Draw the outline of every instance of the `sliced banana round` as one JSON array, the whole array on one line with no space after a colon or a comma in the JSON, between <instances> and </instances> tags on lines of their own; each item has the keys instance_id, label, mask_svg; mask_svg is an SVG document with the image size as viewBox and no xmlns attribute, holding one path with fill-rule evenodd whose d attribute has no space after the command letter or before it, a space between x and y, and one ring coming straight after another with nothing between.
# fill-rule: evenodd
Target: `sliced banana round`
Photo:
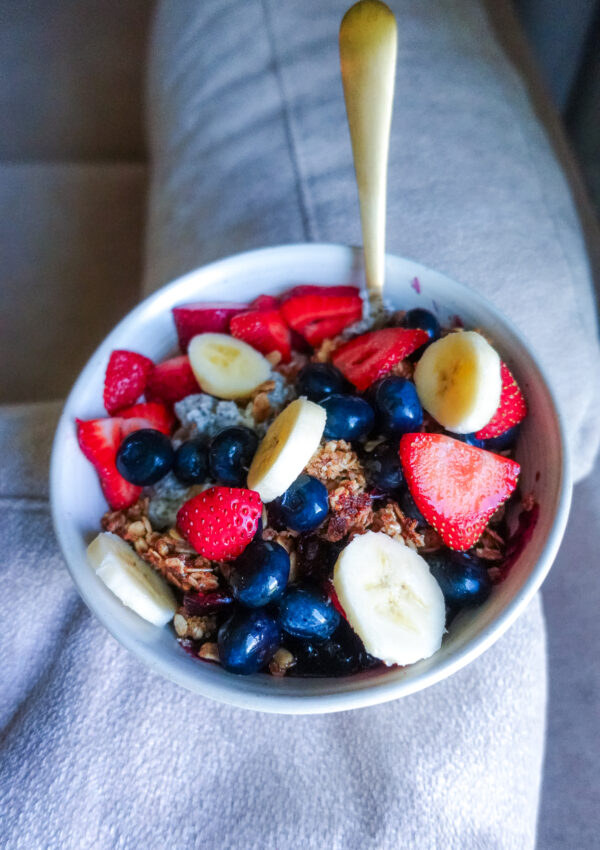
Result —
<instances>
[{"instance_id":1,"label":"sliced banana round","mask_svg":"<svg viewBox=\"0 0 600 850\"><path fill-rule=\"evenodd\" d=\"M482 335L473 331L449 334L433 343L427 348L417 364L414 375L414 380L419 398L424 408L445 428L456 433L471 433L479 430L490 422L499 404L501 391L501 362L497 353Z\"/></svg>"},{"instance_id":2,"label":"sliced banana round","mask_svg":"<svg viewBox=\"0 0 600 850\"><path fill-rule=\"evenodd\" d=\"M188 354L192 370L202 389L207 392L221 399L239 399L248 397L256 388L270 377L271 366L264 356L245 342L225 334L215 333L203 333L192 338L188 348Z\"/></svg>"},{"instance_id":3,"label":"sliced banana round","mask_svg":"<svg viewBox=\"0 0 600 850\"><path fill-rule=\"evenodd\" d=\"M319 446L326 422L326 412L324 408L302 397L292 402L276 417L259 446L250 467L247 480L249 488L258 492L263 502L267 503L282 495L299 475Z\"/></svg>"},{"instance_id":4,"label":"sliced banana round","mask_svg":"<svg viewBox=\"0 0 600 850\"><path fill-rule=\"evenodd\" d=\"M157 626L163 626L171 620L177 607L174 595L166 581L148 564L121 538L111 532L101 532L89 545L87 551L88 558L97 575L120 601L144 619Z\"/></svg>"},{"instance_id":5,"label":"sliced banana round","mask_svg":"<svg viewBox=\"0 0 600 850\"><path fill-rule=\"evenodd\" d=\"M427 563L417 552L382 532L369 532L356 537L341 553L335 565L333 581L336 592L350 625L363 641L367 651L387 664L408 665L430 656L440 648L445 628L445 602L440 586L431 574Z\"/></svg>"}]
</instances>

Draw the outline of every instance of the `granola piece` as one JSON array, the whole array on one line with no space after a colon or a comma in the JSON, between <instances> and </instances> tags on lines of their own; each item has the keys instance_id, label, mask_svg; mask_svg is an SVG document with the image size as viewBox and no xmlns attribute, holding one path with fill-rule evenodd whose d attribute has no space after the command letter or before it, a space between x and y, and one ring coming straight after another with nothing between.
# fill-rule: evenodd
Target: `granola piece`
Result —
<instances>
[{"instance_id":1,"label":"granola piece","mask_svg":"<svg viewBox=\"0 0 600 850\"><path fill-rule=\"evenodd\" d=\"M420 554L428 554L436 551L443 547L443 542L436 530L429 526L426 526L421 533L423 537L423 545L420 551Z\"/></svg>"},{"instance_id":2,"label":"granola piece","mask_svg":"<svg viewBox=\"0 0 600 850\"><path fill-rule=\"evenodd\" d=\"M364 492L362 483L355 479L344 479L329 492L330 515L317 534L331 542L336 542L349 535L363 534L373 521L373 511L370 496Z\"/></svg>"},{"instance_id":3,"label":"granola piece","mask_svg":"<svg viewBox=\"0 0 600 850\"><path fill-rule=\"evenodd\" d=\"M483 532L474 549L475 554L480 558L487 561L498 562L504 560L505 552L505 542L502 536L492 528L488 526Z\"/></svg>"},{"instance_id":4,"label":"granola piece","mask_svg":"<svg viewBox=\"0 0 600 850\"><path fill-rule=\"evenodd\" d=\"M386 376L396 376L405 378L409 380L413 380L414 373L416 364L410 362L410 361L406 359L398 362L390 369Z\"/></svg>"},{"instance_id":5,"label":"granola piece","mask_svg":"<svg viewBox=\"0 0 600 850\"><path fill-rule=\"evenodd\" d=\"M275 652L275 653L269 664L269 672L276 677L283 677L290 668L295 665L296 659L290 651L282 647Z\"/></svg>"},{"instance_id":6,"label":"granola piece","mask_svg":"<svg viewBox=\"0 0 600 850\"><path fill-rule=\"evenodd\" d=\"M293 350L289 363L279 363L275 368L277 373L281 374L288 382L293 383L301 369L310 361L307 355Z\"/></svg>"},{"instance_id":7,"label":"granola piece","mask_svg":"<svg viewBox=\"0 0 600 850\"><path fill-rule=\"evenodd\" d=\"M341 336L336 336L336 337L325 339L311 357L311 361L314 362L324 363L329 362L334 351L347 341Z\"/></svg>"},{"instance_id":8,"label":"granola piece","mask_svg":"<svg viewBox=\"0 0 600 850\"><path fill-rule=\"evenodd\" d=\"M220 657L218 649L218 644L214 642L206 642L198 649L198 657L204 660L219 663L220 661Z\"/></svg>"},{"instance_id":9,"label":"granola piece","mask_svg":"<svg viewBox=\"0 0 600 850\"><path fill-rule=\"evenodd\" d=\"M277 350L274 350L265 355L264 354L265 358L270 364L273 368L278 366L281 362L282 356L281 352Z\"/></svg>"},{"instance_id":10,"label":"granola piece","mask_svg":"<svg viewBox=\"0 0 600 850\"><path fill-rule=\"evenodd\" d=\"M365 478L363 468L356 453L352 448L350 444L343 440L331 440L321 446L314 454L304 470L307 474L317 478L327 485L338 482L343 479L349 479L357 482L361 488L365 487Z\"/></svg>"},{"instance_id":11,"label":"granola piece","mask_svg":"<svg viewBox=\"0 0 600 850\"><path fill-rule=\"evenodd\" d=\"M261 423L267 420L271 412L271 407L268 396L266 391L258 393L253 399L252 404L252 417L256 423Z\"/></svg>"},{"instance_id":12,"label":"granola piece","mask_svg":"<svg viewBox=\"0 0 600 850\"><path fill-rule=\"evenodd\" d=\"M143 560L150 564L172 584L186 592L193 590L207 592L218 588L219 582L215 570L219 565L198 554L188 542L184 540L175 528L163 533L154 530L147 515L149 500L146 496L129 508L119 511L109 511L102 517L101 524L103 529L116 534L130 543Z\"/></svg>"},{"instance_id":13,"label":"granola piece","mask_svg":"<svg viewBox=\"0 0 600 850\"><path fill-rule=\"evenodd\" d=\"M521 501L521 505L524 511L528 512L532 510L536 506L536 501L533 492L529 492L522 497Z\"/></svg>"},{"instance_id":14,"label":"granola piece","mask_svg":"<svg viewBox=\"0 0 600 850\"><path fill-rule=\"evenodd\" d=\"M417 531L417 521L406 516L395 501L389 501L387 504L375 511L372 523L369 530L376 532L383 532L394 539L403 541L409 547L416 550L424 546L424 536Z\"/></svg>"},{"instance_id":15,"label":"granola piece","mask_svg":"<svg viewBox=\"0 0 600 850\"><path fill-rule=\"evenodd\" d=\"M202 616L190 616L186 611L184 607L180 607L175 614L173 621L174 628L178 637L184 639L186 638L196 640L212 637L216 632L216 618L215 614Z\"/></svg>"}]
</instances>

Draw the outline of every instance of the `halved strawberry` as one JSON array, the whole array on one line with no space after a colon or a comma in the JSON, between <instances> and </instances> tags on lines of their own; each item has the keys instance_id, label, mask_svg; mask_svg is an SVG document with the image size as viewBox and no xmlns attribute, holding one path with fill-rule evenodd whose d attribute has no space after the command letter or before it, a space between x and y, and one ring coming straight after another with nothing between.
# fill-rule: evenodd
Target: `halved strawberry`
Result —
<instances>
[{"instance_id":1,"label":"halved strawberry","mask_svg":"<svg viewBox=\"0 0 600 850\"><path fill-rule=\"evenodd\" d=\"M527 408L525 400L512 374L504 362L501 362L501 374L502 384L500 402L495 414L487 425L475 434L476 438L484 440L499 436L524 419L527 414Z\"/></svg>"},{"instance_id":2,"label":"halved strawberry","mask_svg":"<svg viewBox=\"0 0 600 850\"><path fill-rule=\"evenodd\" d=\"M300 284L290 289L281 296L283 300L287 300L292 297L296 296L313 295L340 296L360 296L360 291L359 287L350 285L336 285L332 286L318 285Z\"/></svg>"},{"instance_id":3,"label":"halved strawberry","mask_svg":"<svg viewBox=\"0 0 600 850\"><path fill-rule=\"evenodd\" d=\"M218 486L212 487L184 503L177 513L177 526L182 534L200 555L213 560L230 560L239 556L256 534L262 511L262 504L258 493L249 489Z\"/></svg>"},{"instance_id":4,"label":"halved strawberry","mask_svg":"<svg viewBox=\"0 0 600 850\"><path fill-rule=\"evenodd\" d=\"M279 308L279 298L271 295L258 295L248 306L247 310L275 310Z\"/></svg>"},{"instance_id":5,"label":"halved strawberry","mask_svg":"<svg viewBox=\"0 0 600 850\"><path fill-rule=\"evenodd\" d=\"M283 317L290 327L301 334L311 345L317 346L325 339L339 333L345 328L362 318L362 300L358 294L350 294L336 295L316 293L294 295L288 298L283 304L281 310ZM323 290L330 289L323 286Z\"/></svg>"},{"instance_id":6,"label":"halved strawberry","mask_svg":"<svg viewBox=\"0 0 600 850\"><path fill-rule=\"evenodd\" d=\"M257 310L239 314L231 319L230 326L231 335L244 341L262 353L267 354L276 350L281 354L283 362L289 362L291 355L291 337L290 330L282 318L281 312L277 309L265 311Z\"/></svg>"},{"instance_id":7,"label":"halved strawberry","mask_svg":"<svg viewBox=\"0 0 600 850\"><path fill-rule=\"evenodd\" d=\"M420 329L389 328L370 332L355 338L339 348L332 355L333 364L362 392L375 381L387 373L394 365L408 356L426 342L429 338L427 333Z\"/></svg>"},{"instance_id":8,"label":"halved strawberry","mask_svg":"<svg viewBox=\"0 0 600 850\"><path fill-rule=\"evenodd\" d=\"M212 303L197 302L178 306L172 309L173 316L182 352L186 352L190 341L195 335L206 332L217 332L224 333L228 331L230 318L238 313L248 309L248 304L225 302Z\"/></svg>"},{"instance_id":9,"label":"halved strawberry","mask_svg":"<svg viewBox=\"0 0 600 850\"><path fill-rule=\"evenodd\" d=\"M147 377L154 364L149 358L135 352L124 350L116 350L111 353L107 367L105 376L103 400L107 411L111 416L121 409L135 403L145 390Z\"/></svg>"},{"instance_id":10,"label":"halved strawberry","mask_svg":"<svg viewBox=\"0 0 600 850\"><path fill-rule=\"evenodd\" d=\"M468 445L445 435L426 433L402 435L399 452L403 471L411 495L426 521L434 528L449 548L462 551L471 548L479 538L493 513L515 490L520 470L519 463L488 451Z\"/></svg>"},{"instance_id":11,"label":"halved strawberry","mask_svg":"<svg viewBox=\"0 0 600 850\"><path fill-rule=\"evenodd\" d=\"M148 376L146 398L150 401L158 401L168 405L173 404L188 395L200 392L200 388L191 368L188 355L182 355L163 362L155 366Z\"/></svg>"},{"instance_id":12,"label":"halved strawberry","mask_svg":"<svg viewBox=\"0 0 600 850\"><path fill-rule=\"evenodd\" d=\"M127 482L116 469L116 454L122 439L121 424L121 418L102 418L88 421L76 420L78 442L83 453L95 468L99 476L101 486L106 499L112 509L117 510L129 507L139 498L142 488Z\"/></svg>"},{"instance_id":13,"label":"halved strawberry","mask_svg":"<svg viewBox=\"0 0 600 850\"><path fill-rule=\"evenodd\" d=\"M121 411L119 415L124 419L129 421L122 423L122 433L123 437L132 431L141 428L151 428L160 431L169 437L175 420L172 413L165 405L158 402L147 402L138 404ZM131 428L130 422L136 422L138 428ZM143 424L137 424L138 422L142 422Z\"/></svg>"}]
</instances>

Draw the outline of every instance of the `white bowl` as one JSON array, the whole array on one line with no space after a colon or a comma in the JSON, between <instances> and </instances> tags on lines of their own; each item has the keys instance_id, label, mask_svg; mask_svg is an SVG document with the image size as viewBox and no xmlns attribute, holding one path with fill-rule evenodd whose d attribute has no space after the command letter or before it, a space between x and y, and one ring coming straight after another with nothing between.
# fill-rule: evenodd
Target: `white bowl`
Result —
<instances>
[{"instance_id":1,"label":"white bowl","mask_svg":"<svg viewBox=\"0 0 600 850\"><path fill-rule=\"evenodd\" d=\"M85 419L105 415L102 404L103 377L111 350L129 348L159 361L172 353L177 341L170 308L189 301L248 301L260 293L277 293L299 283L364 285L361 250L335 245L311 244L268 248L237 255L189 273L149 297L120 322L87 363L69 395L57 429L51 461L51 505L56 533L72 576L81 596L111 634L149 667L177 683L204 696L236 706L278 713L323 713L377 704L421 690L452 674L482 653L512 624L540 586L555 557L565 529L572 489L564 434L556 406L541 369L520 336L494 306L466 287L413 261L387 256L386 295L399 309L420 306L435 311L443 324L458 314L467 327L483 328L515 375L527 399L530 413L522 427L516 455L522 466L521 485L523 492L533 491L539 503L539 515L530 538L505 579L482 607L463 613L454 620L440 650L430 658L403 669L379 669L344 678L274 678L265 673L244 677L190 657L180 648L170 628L156 629L121 604L96 576L86 559L86 546L99 530L99 521L106 508L95 472L78 448L74 423L76 417Z\"/></svg>"}]
</instances>

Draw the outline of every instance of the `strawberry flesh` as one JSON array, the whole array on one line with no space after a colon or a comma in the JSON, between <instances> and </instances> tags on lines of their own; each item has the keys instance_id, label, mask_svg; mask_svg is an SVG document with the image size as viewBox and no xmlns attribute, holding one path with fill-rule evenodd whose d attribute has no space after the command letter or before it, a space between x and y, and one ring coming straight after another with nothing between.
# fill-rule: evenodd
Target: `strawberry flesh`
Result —
<instances>
[{"instance_id":1,"label":"strawberry flesh","mask_svg":"<svg viewBox=\"0 0 600 850\"><path fill-rule=\"evenodd\" d=\"M105 375L103 399L106 410L112 416L123 408L135 403L144 392L148 375L154 366L152 360L135 352L124 350L116 350L111 353Z\"/></svg>"},{"instance_id":2,"label":"strawberry flesh","mask_svg":"<svg viewBox=\"0 0 600 850\"><path fill-rule=\"evenodd\" d=\"M149 401L157 401L170 406L190 394L197 393L201 391L193 372L187 355L183 355L168 360L154 367L148 376L146 396Z\"/></svg>"},{"instance_id":3,"label":"strawberry flesh","mask_svg":"<svg viewBox=\"0 0 600 850\"><path fill-rule=\"evenodd\" d=\"M76 420L78 442L83 454L92 464L97 471L104 496L112 509L117 510L129 507L139 498L142 488L128 482L121 476L116 467L116 454L123 437L121 425L124 420L120 418L104 418L87 421Z\"/></svg>"},{"instance_id":4,"label":"strawberry flesh","mask_svg":"<svg viewBox=\"0 0 600 850\"><path fill-rule=\"evenodd\" d=\"M279 298L271 295L259 295L249 304L247 309L252 311L261 310L269 311L270 310L277 310L279 307Z\"/></svg>"},{"instance_id":5,"label":"strawberry flesh","mask_svg":"<svg viewBox=\"0 0 600 850\"><path fill-rule=\"evenodd\" d=\"M258 493L249 489L217 486L207 490L184 503L177 513L177 528L199 554L212 560L231 560L239 556L255 536L262 511L262 504Z\"/></svg>"},{"instance_id":6,"label":"strawberry flesh","mask_svg":"<svg viewBox=\"0 0 600 850\"><path fill-rule=\"evenodd\" d=\"M239 314L231 319L230 326L230 332L233 336L246 342L263 354L268 354L277 350L281 355L283 362L289 362L291 355L291 337L290 330L284 321L280 311L276 310L256 310Z\"/></svg>"},{"instance_id":7,"label":"strawberry flesh","mask_svg":"<svg viewBox=\"0 0 600 850\"><path fill-rule=\"evenodd\" d=\"M175 421L172 413L165 405L158 402L147 402L138 404L120 411L120 417L124 420L122 424L122 434L123 438L129 433L140 428L151 428L160 431L168 436L170 435ZM133 428L130 423L140 423L137 428Z\"/></svg>"},{"instance_id":8,"label":"strawberry flesh","mask_svg":"<svg viewBox=\"0 0 600 850\"><path fill-rule=\"evenodd\" d=\"M363 391L389 371L392 367L415 351L429 339L427 332L420 329L388 328L370 332L355 338L339 348L332 355L332 362L359 391Z\"/></svg>"},{"instance_id":9,"label":"strawberry flesh","mask_svg":"<svg viewBox=\"0 0 600 850\"><path fill-rule=\"evenodd\" d=\"M476 543L494 512L515 490L520 470L519 464L512 460L466 444L445 435L425 433L402 435L399 452L404 475L411 495L426 521L437 531L446 546L454 550L467 550Z\"/></svg>"},{"instance_id":10,"label":"strawberry flesh","mask_svg":"<svg viewBox=\"0 0 600 850\"><path fill-rule=\"evenodd\" d=\"M475 434L476 438L483 440L497 437L503 434L509 429L522 421L527 414L526 402L514 377L504 362L501 362L501 373L502 385L499 406L489 423Z\"/></svg>"},{"instance_id":11,"label":"strawberry flesh","mask_svg":"<svg viewBox=\"0 0 600 850\"><path fill-rule=\"evenodd\" d=\"M282 300L288 300L292 297L310 295L341 296L345 296L360 297L360 291L359 287L350 285L338 285L330 286L301 284L292 288L282 295Z\"/></svg>"},{"instance_id":12,"label":"strawberry flesh","mask_svg":"<svg viewBox=\"0 0 600 850\"><path fill-rule=\"evenodd\" d=\"M283 304L281 310L284 319L291 328L300 333L312 346L317 346L325 339L336 335L350 325L362 318L362 300L358 294L351 294L333 295L328 293L311 293L291 296ZM326 291L331 288L322 287Z\"/></svg>"},{"instance_id":13,"label":"strawberry flesh","mask_svg":"<svg viewBox=\"0 0 600 850\"><path fill-rule=\"evenodd\" d=\"M226 302L222 303L206 303L198 302L175 307L172 311L180 346L182 352L186 352L190 341L195 335L206 332L225 333L229 330L229 323L231 318L239 313L248 309L248 304Z\"/></svg>"}]
</instances>

